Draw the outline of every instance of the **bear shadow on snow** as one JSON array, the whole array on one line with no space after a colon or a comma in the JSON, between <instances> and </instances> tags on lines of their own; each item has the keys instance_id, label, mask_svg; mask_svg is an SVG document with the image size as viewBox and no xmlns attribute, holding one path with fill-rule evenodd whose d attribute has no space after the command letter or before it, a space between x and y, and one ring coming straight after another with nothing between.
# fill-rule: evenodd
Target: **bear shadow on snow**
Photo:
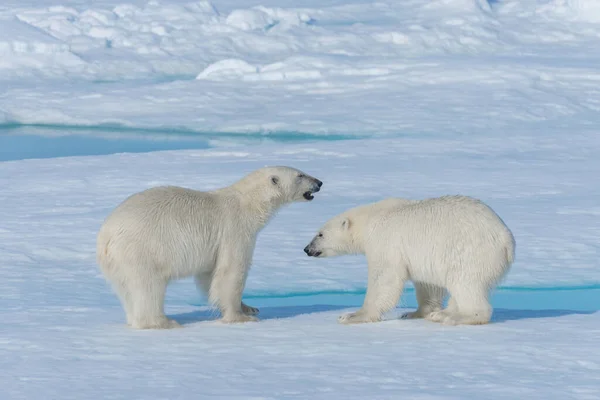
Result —
<instances>
[{"instance_id":1,"label":"bear shadow on snow","mask_svg":"<svg viewBox=\"0 0 600 400\"><path fill-rule=\"evenodd\" d=\"M261 321L284 318L290 318L305 314L310 314L345 309L349 308L348 306L336 305L305 305L301 306L290 306L268 307L261 307L258 316ZM200 322L220 320L220 314L217 310L207 309L190 312L177 314L170 314L169 317L172 318L182 325L186 325Z\"/></svg>"},{"instance_id":2,"label":"bear shadow on snow","mask_svg":"<svg viewBox=\"0 0 600 400\"><path fill-rule=\"evenodd\" d=\"M495 308L491 320L491 324L517 320L544 318L552 318L570 315L586 315L593 314L597 311L588 311L566 310L555 309L533 310L521 310L511 309Z\"/></svg>"},{"instance_id":3,"label":"bear shadow on snow","mask_svg":"<svg viewBox=\"0 0 600 400\"><path fill-rule=\"evenodd\" d=\"M490 325L511 321L544 318L552 318L561 317L569 315L590 315L597 311L561 310L557 309L537 310L522 310L498 308L494 310ZM354 306L342 305L305 305L301 306L261 307L259 316L260 320L282 319L295 317L300 315L318 313L339 310L350 309ZM169 315L183 326L200 322L217 321L220 317L218 310L208 309L190 312ZM396 320L406 322L400 318L386 317L385 321ZM406 308L402 308L401 311L406 311Z\"/></svg>"}]
</instances>

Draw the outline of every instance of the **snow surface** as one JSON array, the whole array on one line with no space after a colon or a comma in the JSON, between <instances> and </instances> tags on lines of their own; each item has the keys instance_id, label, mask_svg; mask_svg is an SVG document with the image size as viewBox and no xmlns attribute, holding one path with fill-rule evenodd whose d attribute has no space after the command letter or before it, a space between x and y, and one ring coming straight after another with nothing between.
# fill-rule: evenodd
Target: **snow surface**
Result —
<instances>
[{"instance_id":1,"label":"snow surface","mask_svg":"<svg viewBox=\"0 0 600 400\"><path fill-rule=\"evenodd\" d=\"M215 398L238 399L518 399L598 399L600 388L600 305L597 300L600 229L600 161L600 6L596 0L416 0L371 2L348 0L227 0L216 2L117 0L3 0L0 6L0 133L30 130L36 134L65 135L65 147L72 133L125 140L162 137L203 138L212 149L0 162L0 399L162 399ZM358 326L338 326L336 316L357 304L339 293L364 290L366 279L365 257L310 260L301 250L325 220L349 207L389 196L418 198L457 193L479 197L496 210L516 235L517 259L503 286L524 291L541 287L573 287L585 309L562 309L550 299L544 310L527 302L496 310L492 325L473 327L446 327L428 322L396 320L401 309L394 310L385 322ZM287 206L260 235L246 292L250 304L262 307L260 323L229 326L219 324L214 312L196 304L202 301L189 278L172 284L168 292L165 312L185 325L182 330L137 332L126 328L121 307L95 265L95 236L104 217L130 193L165 183L208 190L228 184L257 167L276 164L293 165L326 182L313 203ZM311 305L303 295L330 291L338 296Z\"/></svg>"},{"instance_id":2,"label":"snow surface","mask_svg":"<svg viewBox=\"0 0 600 400\"><path fill-rule=\"evenodd\" d=\"M558 132L595 129L600 102L599 12L596 0L487 1L483 0L419 0L370 2L305 0L301 2L245 0L218 2L152 1L127 3L103 0L91 3L80 0L10 0L0 11L0 113L6 123L92 125L112 124L139 127L174 127L200 131L238 132L298 131L316 134L394 135L403 132L425 134L481 134L540 130Z\"/></svg>"},{"instance_id":3,"label":"snow surface","mask_svg":"<svg viewBox=\"0 0 600 400\"><path fill-rule=\"evenodd\" d=\"M272 305L262 308L261 323L225 327L216 321L218 314L192 305L200 299L190 279L175 282L168 290L166 313L186 325L183 330L134 332L125 327L121 308L94 264L94 240L100 223L113 207L134 191L166 183L208 189L231 183L242 174L265 164L291 164L321 178L326 184L312 203L294 204L283 210L260 235L246 292L248 296L365 288L366 266L363 257L315 260L304 256L302 249L322 222L342 209L386 196L399 195L418 198L448 193L464 193L482 198L502 216L514 232L517 242L517 260L504 285L527 286L573 285L600 281L597 263L599 230L598 187L588 184L600 172L599 164L590 160L598 151L598 139L582 138L563 143L537 136L519 141L409 138L286 145L269 144L243 149L214 149L6 162L0 164L0 187L4 187L0 212L0 287L2 291L0 357L3 372L0 382L7 399L76 399L92 397L134 399L161 398L294 399L298 398L455 399L475 396L493 399L534 398L596 399L600 382L599 313L558 310L551 300L544 310L532 311L526 302L513 309L496 309L493 324L480 327L446 327L424 321L393 320L402 311L396 310L386 322L364 326L339 326L335 318L349 306L326 301L316 305ZM254 298L249 304L261 306L261 300Z\"/></svg>"},{"instance_id":4,"label":"snow surface","mask_svg":"<svg viewBox=\"0 0 600 400\"><path fill-rule=\"evenodd\" d=\"M69 272L79 269L93 277L99 276L95 265L95 235L104 217L120 202L132 193L155 185L172 184L208 190L230 184L252 170L267 165L292 165L324 181L323 191L314 202L291 205L283 210L261 234L255 256L255 265L247 286L250 293L284 293L312 290L352 290L365 287L366 275L365 260L359 257L326 260L309 258L301 251L328 218L350 207L390 196L417 198L461 193L481 198L493 208L513 231L517 242L517 262L504 283L509 286L544 286L600 283L600 272L597 261L600 220L600 187L588 183L600 174L600 163L591 161L600 151L600 139L573 135L567 143L537 136L509 140L486 137L446 139L409 138L326 142L290 145L266 144L242 148L183 151L19 161L0 163L0 187L6 187L0 218L6 230L0 234L3 251L13 259L11 275L22 274L28 265L63 263ZM72 283L43 290L47 277L41 275L37 285L34 277L29 277L29 285L36 285L33 296L48 290L65 291Z\"/></svg>"}]
</instances>

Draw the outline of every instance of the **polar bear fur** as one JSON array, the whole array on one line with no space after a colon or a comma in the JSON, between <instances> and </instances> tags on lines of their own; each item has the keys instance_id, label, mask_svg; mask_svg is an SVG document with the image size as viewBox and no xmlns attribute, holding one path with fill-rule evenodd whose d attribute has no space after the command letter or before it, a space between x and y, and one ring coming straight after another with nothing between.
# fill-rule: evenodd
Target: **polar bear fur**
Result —
<instances>
[{"instance_id":1,"label":"polar bear fur","mask_svg":"<svg viewBox=\"0 0 600 400\"><path fill-rule=\"evenodd\" d=\"M490 292L507 273L515 258L515 241L512 233L496 213L481 201L465 196L445 196L422 200L392 198L351 209L329 220L305 249L306 254L315 257L329 257L350 254L365 254L368 264L368 286L363 306L359 311L340 316L339 322L347 324L380 321L383 314L397 305L406 281L411 280L415 285L418 307L415 312L405 314L402 318L422 318L446 324L487 324L491 318L492 308L489 302ZM442 309L442 304L447 291L450 295L447 308Z\"/></svg>"},{"instance_id":2,"label":"polar bear fur","mask_svg":"<svg viewBox=\"0 0 600 400\"><path fill-rule=\"evenodd\" d=\"M251 262L258 234L277 210L288 203L313 200L313 193L320 191L322 182L296 169L285 167L267 167L255 171L228 187L206 192L171 186L152 188L130 196L107 217L97 236L97 261L104 275L118 295L126 314L128 325L137 329L178 327L177 322L167 319L163 311L166 288L170 280L194 276L197 286L221 312L223 323L255 321L258 310L242 303L242 294Z\"/></svg>"}]
</instances>

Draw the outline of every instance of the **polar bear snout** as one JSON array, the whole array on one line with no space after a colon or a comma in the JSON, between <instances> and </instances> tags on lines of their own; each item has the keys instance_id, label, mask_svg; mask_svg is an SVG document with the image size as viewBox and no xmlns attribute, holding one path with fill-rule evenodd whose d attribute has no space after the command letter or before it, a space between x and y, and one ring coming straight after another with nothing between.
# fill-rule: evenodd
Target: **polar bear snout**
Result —
<instances>
[{"instance_id":1,"label":"polar bear snout","mask_svg":"<svg viewBox=\"0 0 600 400\"><path fill-rule=\"evenodd\" d=\"M311 178L312 180L312 184L310 190L307 191L303 193L303 196L306 200L310 201L314 199L313 193L319 192L323 184L323 182L315 178Z\"/></svg>"},{"instance_id":2,"label":"polar bear snout","mask_svg":"<svg viewBox=\"0 0 600 400\"><path fill-rule=\"evenodd\" d=\"M304 251L308 256L313 257L317 257L321 255L323 253L320 251L316 251L313 249L312 249L310 244L304 248Z\"/></svg>"},{"instance_id":3,"label":"polar bear snout","mask_svg":"<svg viewBox=\"0 0 600 400\"><path fill-rule=\"evenodd\" d=\"M320 237L323 237L321 236L316 236L304 249L304 251L308 256L313 257L318 257L322 255L323 255L323 250L322 250L317 242Z\"/></svg>"}]
</instances>

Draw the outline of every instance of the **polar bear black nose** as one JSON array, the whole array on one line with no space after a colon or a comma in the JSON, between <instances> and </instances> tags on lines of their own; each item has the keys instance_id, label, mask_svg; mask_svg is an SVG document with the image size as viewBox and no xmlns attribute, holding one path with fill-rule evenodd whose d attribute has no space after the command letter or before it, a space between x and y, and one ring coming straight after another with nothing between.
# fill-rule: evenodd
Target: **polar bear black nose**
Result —
<instances>
[{"instance_id":1,"label":"polar bear black nose","mask_svg":"<svg viewBox=\"0 0 600 400\"><path fill-rule=\"evenodd\" d=\"M323 182L319 180L316 180L317 185L320 189L323 184Z\"/></svg>"},{"instance_id":2,"label":"polar bear black nose","mask_svg":"<svg viewBox=\"0 0 600 400\"><path fill-rule=\"evenodd\" d=\"M308 256L309 252L309 246L307 246L304 248L304 251Z\"/></svg>"}]
</instances>

